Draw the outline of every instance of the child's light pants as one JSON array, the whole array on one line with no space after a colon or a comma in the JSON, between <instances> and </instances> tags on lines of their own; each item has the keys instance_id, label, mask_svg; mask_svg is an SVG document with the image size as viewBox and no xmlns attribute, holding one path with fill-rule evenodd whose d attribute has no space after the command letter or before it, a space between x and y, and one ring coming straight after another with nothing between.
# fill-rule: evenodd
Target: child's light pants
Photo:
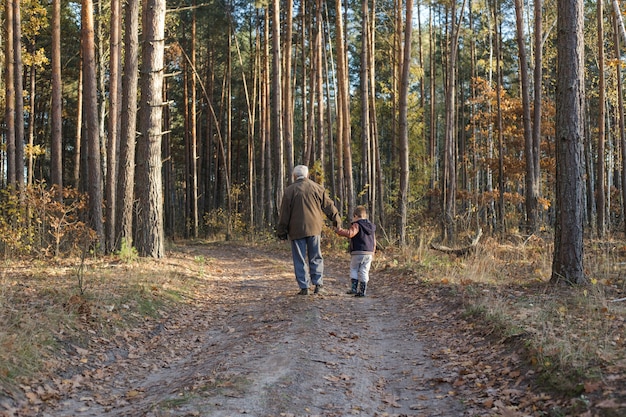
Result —
<instances>
[{"instance_id":1,"label":"child's light pants","mask_svg":"<svg viewBox=\"0 0 626 417\"><path fill-rule=\"evenodd\" d=\"M373 255L369 254L355 254L351 256L350 271L350 278L355 279L361 282L367 283L369 280L369 271L372 263Z\"/></svg>"}]
</instances>

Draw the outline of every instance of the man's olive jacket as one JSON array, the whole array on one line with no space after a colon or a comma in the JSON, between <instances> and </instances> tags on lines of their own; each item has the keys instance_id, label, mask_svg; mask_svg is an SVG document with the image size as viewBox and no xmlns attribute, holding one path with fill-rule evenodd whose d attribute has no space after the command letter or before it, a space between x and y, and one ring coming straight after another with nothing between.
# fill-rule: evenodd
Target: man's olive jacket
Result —
<instances>
[{"instance_id":1,"label":"man's olive jacket","mask_svg":"<svg viewBox=\"0 0 626 417\"><path fill-rule=\"evenodd\" d=\"M307 178L300 178L286 188L282 200L279 215L279 220L276 229L277 237L284 238L288 235L290 239L294 240L306 237L320 235L323 227L325 217L332 221L334 226L340 226L341 220L337 209L325 190L322 186Z\"/></svg>"}]
</instances>

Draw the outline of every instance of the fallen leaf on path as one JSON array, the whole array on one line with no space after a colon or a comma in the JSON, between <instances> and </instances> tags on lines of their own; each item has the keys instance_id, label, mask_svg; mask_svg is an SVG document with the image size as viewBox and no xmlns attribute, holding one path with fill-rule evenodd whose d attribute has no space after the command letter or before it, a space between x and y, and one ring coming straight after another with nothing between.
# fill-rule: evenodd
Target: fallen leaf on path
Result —
<instances>
[{"instance_id":1,"label":"fallen leaf on path","mask_svg":"<svg viewBox=\"0 0 626 417\"><path fill-rule=\"evenodd\" d=\"M384 394L382 400L385 404L386 403L395 408L401 408L401 406L402 405L398 404L397 399L393 394Z\"/></svg>"}]
</instances>

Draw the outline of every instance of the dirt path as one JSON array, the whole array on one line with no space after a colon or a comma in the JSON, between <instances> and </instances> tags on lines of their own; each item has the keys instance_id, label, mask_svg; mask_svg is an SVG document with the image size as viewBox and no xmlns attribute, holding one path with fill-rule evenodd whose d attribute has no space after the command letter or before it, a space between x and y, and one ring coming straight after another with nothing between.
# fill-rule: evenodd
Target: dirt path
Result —
<instances>
[{"instance_id":1,"label":"dirt path","mask_svg":"<svg viewBox=\"0 0 626 417\"><path fill-rule=\"evenodd\" d=\"M231 245L193 247L193 255L207 260L202 276L188 275L189 282L201 296L193 300L195 307L167 316L146 334L122 333L111 339L95 338L89 351L98 357L86 359L82 372L58 376L57 384L73 384L67 396L40 407L39 416L415 416L491 415L488 411L465 399L455 383L460 369L446 365L442 358L443 347L431 335L443 333L443 338L453 337L453 329L432 328L445 322L440 312L432 310L427 299L402 284L385 279L382 273L373 272L368 297L358 298L345 294L348 284L348 256L338 259L326 258L325 295L298 296L288 250L278 253L256 248ZM168 258L167 262L175 264L183 259ZM429 318L437 317L437 325Z\"/></svg>"}]
</instances>

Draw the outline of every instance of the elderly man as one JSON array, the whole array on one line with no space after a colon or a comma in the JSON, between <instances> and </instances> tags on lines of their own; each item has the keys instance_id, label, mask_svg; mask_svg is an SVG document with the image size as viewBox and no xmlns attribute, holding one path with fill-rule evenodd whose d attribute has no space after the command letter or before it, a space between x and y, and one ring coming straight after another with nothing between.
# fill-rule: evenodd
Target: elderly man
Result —
<instances>
[{"instance_id":1,"label":"elderly man","mask_svg":"<svg viewBox=\"0 0 626 417\"><path fill-rule=\"evenodd\" d=\"M341 223L340 216L337 209L323 187L308 178L308 166L298 165L293 170L293 183L287 187L282 199L276 233L280 240L290 238L296 280L300 289L299 295L308 295L310 284L315 286L314 294L318 294L322 290L323 282L323 259L320 246L321 233L325 217L332 221L334 227L339 227Z\"/></svg>"}]
</instances>

